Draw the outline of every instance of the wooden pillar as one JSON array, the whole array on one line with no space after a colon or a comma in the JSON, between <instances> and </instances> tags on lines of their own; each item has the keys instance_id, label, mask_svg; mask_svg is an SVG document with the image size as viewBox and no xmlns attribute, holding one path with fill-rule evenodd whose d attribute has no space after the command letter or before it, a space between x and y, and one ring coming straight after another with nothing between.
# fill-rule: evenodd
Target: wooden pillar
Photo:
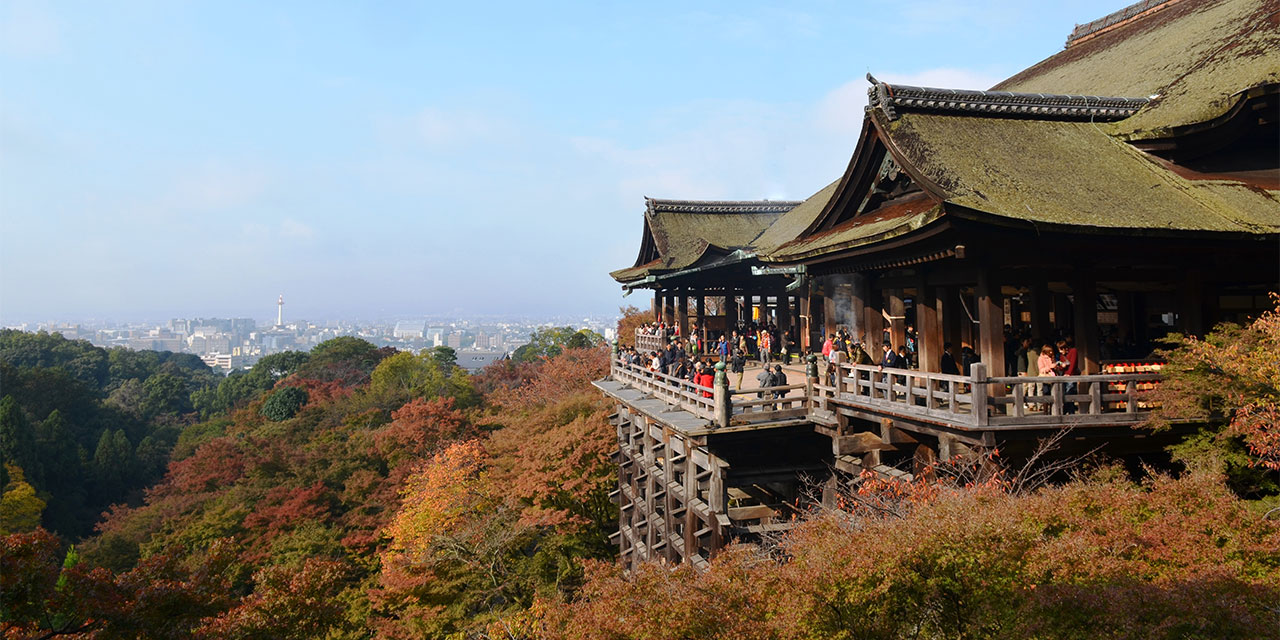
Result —
<instances>
[{"instance_id":1,"label":"wooden pillar","mask_svg":"<svg viewBox=\"0 0 1280 640\"><path fill-rule=\"evenodd\" d=\"M1050 340L1049 307L1050 298L1047 283L1043 282L1033 283L1031 294L1031 302L1030 309L1032 333L1035 342L1034 347L1038 350L1042 345Z\"/></svg>"},{"instance_id":2,"label":"wooden pillar","mask_svg":"<svg viewBox=\"0 0 1280 640\"><path fill-rule=\"evenodd\" d=\"M943 350L943 338L940 317L939 302L936 288L927 284L926 277L922 276L917 289L918 293L916 297L917 347L919 358L919 370L929 372L940 372L941 361Z\"/></svg>"},{"instance_id":3,"label":"wooden pillar","mask_svg":"<svg viewBox=\"0 0 1280 640\"><path fill-rule=\"evenodd\" d=\"M882 356L883 333L885 322L881 304L881 296L879 291L875 288L874 283L868 282L867 294L862 313L865 325L865 341L869 355L878 361Z\"/></svg>"},{"instance_id":4,"label":"wooden pillar","mask_svg":"<svg viewBox=\"0 0 1280 640\"><path fill-rule=\"evenodd\" d=\"M696 312L696 320L699 336L697 336L705 346L707 338L707 332L705 316L705 292L699 291L695 298Z\"/></svg>"},{"instance_id":5,"label":"wooden pillar","mask_svg":"<svg viewBox=\"0 0 1280 640\"><path fill-rule=\"evenodd\" d=\"M783 345L787 345L787 352L790 353L794 350L790 343L791 315L791 307L790 296L784 287L778 291L777 298L777 321L780 344L776 346L780 352Z\"/></svg>"},{"instance_id":6,"label":"wooden pillar","mask_svg":"<svg viewBox=\"0 0 1280 640\"><path fill-rule=\"evenodd\" d=\"M1116 292L1117 303L1117 327L1119 344L1123 347L1128 341L1133 339L1134 335L1134 313L1133 294L1130 292Z\"/></svg>"},{"instance_id":7,"label":"wooden pillar","mask_svg":"<svg viewBox=\"0 0 1280 640\"><path fill-rule=\"evenodd\" d=\"M727 288L725 292L724 317L725 315L725 335L731 338L738 320L737 311L736 290L732 288Z\"/></svg>"},{"instance_id":8,"label":"wooden pillar","mask_svg":"<svg viewBox=\"0 0 1280 640\"><path fill-rule=\"evenodd\" d=\"M953 344L953 355L959 354L960 344L960 320L965 315L959 304L957 288L952 287L938 287L936 290L941 314L940 321L943 343L949 342Z\"/></svg>"},{"instance_id":9,"label":"wooden pillar","mask_svg":"<svg viewBox=\"0 0 1280 640\"><path fill-rule=\"evenodd\" d=\"M811 301L809 292L803 290L798 297L800 339L800 351L807 354L813 350L813 321L811 315Z\"/></svg>"},{"instance_id":10,"label":"wooden pillar","mask_svg":"<svg viewBox=\"0 0 1280 640\"><path fill-rule=\"evenodd\" d=\"M824 287L823 307L824 333L827 337L834 335L836 331L838 318L837 314L834 284L828 282Z\"/></svg>"},{"instance_id":11,"label":"wooden pillar","mask_svg":"<svg viewBox=\"0 0 1280 640\"><path fill-rule=\"evenodd\" d=\"M1066 294L1052 294L1054 317L1053 328L1059 331L1065 331L1068 327L1071 321L1072 315L1070 311L1071 308ZM1053 336L1046 336L1047 339Z\"/></svg>"},{"instance_id":12,"label":"wooden pillar","mask_svg":"<svg viewBox=\"0 0 1280 640\"><path fill-rule=\"evenodd\" d=\"M902 288L894 288L885 291L888 307L888 311L890 318L890 335L892 347L895 351L906 343L906 327L904 293Z\"/></svg>"},{"instance_id":13,"label":"wooden pillar","mask_svg":"<svg viewBox=\"0 0 1280 640\"><path fill-rule=\"evenodd\" d=\"M1096 284L1093 273L1087 270L1078 270L1075 275L1072 287L1075 300L1073 310L1074 340L1077 351L1078 366L1082 374L1087 375L1100 373L1100 338L1097 321L1097 299Z\"/></svg>"},{"instance_id":14,"label":"wooden pillar","mask_svg":"<svg viewBox=\"0 0 1280 640\"><path fill-rule=\"evenodd\" d=\"M975 337L975 326L974 322L977 318L977 310L974 298L963 289L957 289L955 300L959 317L958 332L958 338L961 345L968 345L977 351L977 341Z\"/></svg>"},{"instance_id":15,"label":"wooden pillar","mask_svg":"<svg viewBox=\"0 0 1280 640\"><path fill-rule=\"evenodd\" d=\"M1183 334L1203 336L1205 328L1203 308L1204 296L1203 278L1197 270L1190 270L1185 273L1184 281L1179 291L1179 311L1178 328Z\"/></svg>"},{"instance_id":16,"label":"wooden pillar","mask_svg":"<svg viewBox=\"0 0 1280 640\"><path fill-rule=\"evenodd\" d=\"M1132 338L1135 344L1142 348L1149 346L1148 340L1149 336L1148 331L1148 311L1147 296L1145 292L1134 292L1131 297L1132 305L1133 331Z\"/></svg>"},{"instance_id":17,"label":"wooden pillar","mask_svg":"<svg viewBox=\"0 0 1280 640\"><path fill-rule=\"evenodd\" d=\"M676 312L677 318L677 326L681 337L686 339L689 338L688 308L688 294L687 290L683 290L678 294L677 301L677 308Z\"/></svg>"},{"instance_id":18,"label":"wooden pillar","mask_svg":"<svg viewBox=\"0 0 1280 640\"><path fill-rule=\"evenodd\" d=\"M659 289L655 289L652 307L654 322L659 322L662 318L662 301L661 292Z\"/></svg>"},{"instance_id":19,"label":"wooden pillar","mask_svg":"<svg viewBox=\"0 0 1280 640\"><path fill-rule=\"evenodd\" d=\"M1003 328L1004 324L1003 302L1000 284L990 267L983 267L979 273L976 293L978 312L979 353L981 362L985 363L987 372L993 376L1003 376L1005 372L1005 357ZM992 388L991 392L996 395L1003 395L1003 388Z\"/></svg>"},{"instance_id":20,"label":"wooden pillar","mask_svg":"<svg viewBox=\"0 0 1280 640\"><path fill-rule=\"evenodd\" d=\"M869 302L870 286L868 277L861 273L854 273L851 279L850 297L848 301L850 311L849 315L852 320L853 325L850 330L855 340L862 340L867 332L866 308ZM880 354L872 354L874 358ZM865 339L870 341L869 337Z\"/></svg>"},{"instance_id":21,"label":"wooden pillar","mask_svg":"<svg viewBox=\"0 0 1280 640\"><path fill-rule=\"evenodd\" d=\"M665 291L662 297L662 320L668 328L673 325L675 320L674 301L674 294L669 291Z\"/></svg>"}]
</instances>

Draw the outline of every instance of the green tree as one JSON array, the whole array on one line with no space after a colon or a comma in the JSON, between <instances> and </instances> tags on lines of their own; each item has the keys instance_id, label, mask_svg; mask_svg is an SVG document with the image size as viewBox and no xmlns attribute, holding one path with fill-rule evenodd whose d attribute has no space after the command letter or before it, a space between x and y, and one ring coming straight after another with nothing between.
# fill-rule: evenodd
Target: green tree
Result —
<instances>
[{"instance_id":1,"label":"green tree","mask_svg":"<svg viewBox=\"0 0 1280 640\"><path fill-rule=\"evenodd\" d=\"M288 386L277 390L270 395L264 403L260 414L272 421L282 421L293 417L306 403L308 398L305 390L297 387Z\"/></svg>"},{"instance_id":2,"label":"green tree","mask_svg":"<svg viewBox=\"0 0 1280 640\"><path fill-rule=\"evenodd\" d=\"M39 477L41 467L36 449L34 434L21 407L13 397L6 395L0 402L0 465L16 465L33 477Z\"/></svg>"},{"instance_id":3,"label":"green tree","mask_svg":"<svg viewBox=\"0 0 1280 640\"><path fill-rule=\"evenodd\" d=\"M530 335L530 342L516 349L512 356L513 360L519 362L532 362L545 358L551 358L560 354L564 349L585 348L603 345L605 341L602 336L587 329L577 330L567 326L557 328L553 327L539 328Z\"/></svg>"},{"instance_id":4,"label":"green tree","mask_svg":"<svg viewBox=\"0 0 1280 640\"><path fill-rule=\"evenodd\" d=\"M158 373L149 377L143 384L143 389L145 396L142 406L143 414L148 417L152 417L163 414L179 414L191 411L190 392L185 381L178 376L170 373Z\"/></svg>"},{"instance_id":5,"label":"green tree","mask_svg":"<svg viewBox=\"0 0 1280 640\"><path fill-rule=\"evenodd\" d=\"M96 488L103 502L109 501L116 498L122 494L133 477L134 454L132 446L123 430L104 430L101 435L93 457L93 472L98 484Z\"/></svg>"},{"instance_id":6,"label":"green tree","mask_svg":"<svg viewBox=\"0 0 1280 640\"><path fill-rule=\"evenodd\" d=\"M455 350L450 347L441 345L432 348L426 352L442 372L450 372L457 364L457 355Z\"/></svg>"}]
</instances>

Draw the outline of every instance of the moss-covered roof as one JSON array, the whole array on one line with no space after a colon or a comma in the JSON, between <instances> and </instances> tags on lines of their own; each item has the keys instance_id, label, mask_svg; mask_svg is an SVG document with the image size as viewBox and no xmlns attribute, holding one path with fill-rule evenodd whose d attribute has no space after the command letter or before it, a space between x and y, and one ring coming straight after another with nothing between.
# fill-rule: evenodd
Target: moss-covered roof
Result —
<instances>
[{"instance_id":1,"label":"moss-covered roof","mask_svg":"<svg viewBox=\"0 0 1280 640\"><path fill-rule=\"evenodd\" d=\"M870 214L853 218L828 231L797 239L776 248L767 255L761 255L763 260L771 262L790 262L837 251L841 251L890 239L921 228L940 217L943 209L924 193L917 193L901 202L883 207Z\"/></svg>"},{"instance_id":2,"label":"moss-covered roof","mask_svg":"<svg viewBox=\"0 0 1280 640\"><path fill-rule=\"evenodd\" d=\"M1228 111L1237 102L1236 93L1264 84L1280 82L1280 3L1275 0L1182 0L1130 19L1080 42L994 86L995 90L1126 96L1158 96L1136 115L1115 125L1114 133L1133 139L1158 137L1171 128L1210 120Z\"/></svg>"},{"instance_id":3,"label":"moss-covered roof","mask_svg":"<svg viewBox=\"0 0 1280 640\"><path fill-rule=\"evenodd\" d=\"M822 189L782 216L765 230L753 243L758 253L766 255L775 251L778 247L795 239L808 228L822 213L836 192L839 181L837 180Z\"/></svg>"},{"instance_id":4,"label":"moss-covered roof","mask_svg":"<svg viewBox=\"0 0 1280 640\"><path fill-rule=\"evenodd\" d=\"M642 240L642 249L634 266L610 273L619 282L631 282L649 276L689 268L710 254L754 249L753 242L767 227L800 203L795 201L694 201L646 199L645 236Z\"/></svg>"},{"instance_id":5,"label":"moss-covered roof","mask_svg":"<svg viewBox=\"0 0 1280 640\"><path fill-rule=\"evenodd\" d=\"M1280 194L1225 180L1188 180L1159 165L1156 160L1108 134L1104 126L1090 123L1019 120L909 112L885 126L890 147L902 163L915 169L946 202L1003 217L1035 223L1114 229L1265 233L1280 233Z\"/></svg>"}]
</instances>

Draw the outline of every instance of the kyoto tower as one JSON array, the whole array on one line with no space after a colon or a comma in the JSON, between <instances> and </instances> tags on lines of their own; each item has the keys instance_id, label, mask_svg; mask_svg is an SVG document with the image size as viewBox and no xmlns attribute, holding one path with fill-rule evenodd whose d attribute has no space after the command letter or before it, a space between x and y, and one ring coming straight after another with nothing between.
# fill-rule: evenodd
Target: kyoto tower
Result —
<instances>
[{"instance_id":1,"label":"kyoto tower","mask_svg":"<svg viewBox=\"0 0 1280 640\"><path fill-rule=\"evenodd\" d=\"M278 299L278 303L277 318L276 326L279 327L283 325L282 321L283 299L283 295L281 294Z\"/></svg>"}]
</instances>

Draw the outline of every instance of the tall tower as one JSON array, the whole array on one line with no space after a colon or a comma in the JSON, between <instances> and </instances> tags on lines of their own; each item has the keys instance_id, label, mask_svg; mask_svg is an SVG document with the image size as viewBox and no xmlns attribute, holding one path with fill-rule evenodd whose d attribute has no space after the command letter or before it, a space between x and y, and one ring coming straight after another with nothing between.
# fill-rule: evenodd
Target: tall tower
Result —
<instances>
[{"instance_id":1,"label":"tall tower","mask_svg":"<svg viewBox=\"0 0 1280 640\"><path fill-rule=\"evenodd\" d=\"M283 325L282 321L283 299L283 295L281 294L278 299L278 304L277 319L276 326L278 327Z\"/></svg>"}]
</instances>

